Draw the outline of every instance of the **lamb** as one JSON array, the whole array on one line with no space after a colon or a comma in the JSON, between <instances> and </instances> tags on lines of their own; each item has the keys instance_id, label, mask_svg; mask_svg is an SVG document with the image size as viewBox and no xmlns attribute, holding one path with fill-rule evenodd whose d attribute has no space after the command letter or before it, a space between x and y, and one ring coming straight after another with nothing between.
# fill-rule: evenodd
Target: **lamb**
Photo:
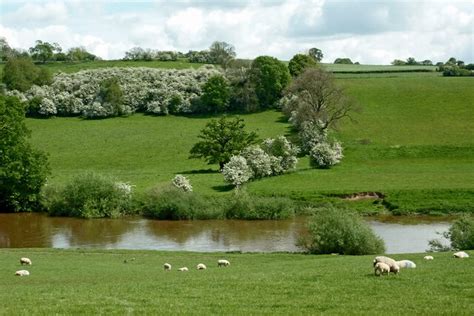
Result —
<instances>
[{"instance_id":1,"label":"lamb","mask_svg":"<svg viewBox=\"0 0 474 316\"><path fill-rule=\"evenodd\" d=\"M381 262L377 262L375 265L375 271L374 271L376 276L380 276L384 274L389 275L390 270L390 266L388 264Z\"/></svg>"},{"instance_id":2,"label":"lamb","mask_svg":"<svg viewBox=\"0 0 474 316\"><path fill-rule=\"evenodd\" d=\"M170 271L172 267L171 264L167 263L165 263L164 266L164 270L166 271Z\"/></svg>"},{"instance_id":3,"label":"lamb","mask_svg":"<svg viewBox=\"0 0 474 316\"><path fill-rule=\"evenodd\" d=\"M399 272L400 268L397 264L395 260L391 258L383 256L378 256L374 259L373 263L374 267L378 262L382 262L390 266L390 272L392 272L396 274Z\"/></svg>"},{"instance_id":4,"label":"lamb","mask_svg":"<svg viewBox=\"0 0 474 316\"><path fill-rule=\"evenodd\" d=\"M207 269L206 265L205 265L201 263L200 262L197 266L198 271L199 270L203 270Z\"/></svg>"},{"instance_id":5,"label":"lamb","mask_svg":"<svg viewBox=\"0 0 474 316\"><path fill-rule=\"evenodd\" d=\"M19 270L15 272L15 275L18 276L28 276L30 275L29 271L25 270Z\"/></svg>"},{"instance_id":6,"label":"lamb","mask_svg":"<svg viewBox=\"0 0 474 316\"><path fill-rule=\"evenodd\" d=\"M179 268L178 271L183 272L188 272L188 268L186 267L181 267L183 268Z\"/></svg>"},{"instance_id":7,"label":"lamb","mask_svg":"<svg viewBox=\"0 0 474 316\"><path fill-rule=\"evenodd\" d=\"M434 257L432 256L426 256L425 255L424 260L434 260Z\"/></svg>"},{"instance_id":8,"label":"lamb","mask_svg":"<svg viewBox=\"0 0 474 316\"><path fill-rule=\"evenodd\" d=\"M416 268L416 264L412 261L408 260L402 260L400 261L396 261L397 265L401 268Z\"/></svg>"},{"instance_id":9,"label":"lamb","mask_svg":"<svg viewBox=\"0 0 474 316\"><path fill-rule=\"evenodd\" d=\"M469 256L466 252L460 251L461 252L457 252L452 255L456 258L468 258Z\"/></svg>"},{"instance_id":10,"label":"lamb","mask_svg":"<svg viewBox=\"0 0 474 316\"><path fill-rule=\"evenodd\" d=\"M221 266L225 267L230 266L230 262L228 260L220 259L222 260L218 260L218 267L222 267Z\"/></svg>"},{"instance_id":11,"label":"lamb","mask_svg":"<svg viewBox=\"0 0 474 316\"><path fill-rule=\"evenodd\" d=\"M21 258L20 259L20 264L22 265L26 264L27 265L32 265L32 261L29 258L23 257Z\"/></svg>"}]
</instances>

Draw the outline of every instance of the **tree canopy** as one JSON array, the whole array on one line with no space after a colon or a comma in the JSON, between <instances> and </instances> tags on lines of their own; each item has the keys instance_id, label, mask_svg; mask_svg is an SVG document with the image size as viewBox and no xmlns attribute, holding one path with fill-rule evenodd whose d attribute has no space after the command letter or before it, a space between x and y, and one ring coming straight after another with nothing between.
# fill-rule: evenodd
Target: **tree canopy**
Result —
<instances>
[{"instance_id":1,"label":"tree canopy","mask_svg":"<svg viewBox=\"0 0 474 316\"><path fill-rule=\"evenodd\" d=\"M310 48L308 52L308 55L313 58L316 62L321 62L322 58L323 60L324 55L320 49L313 47L314 48Z\"/></svg>"},{"instance_id":2,"label":"tree canopy","mask_svg":"<svg viewBox=\"0 0 474 316\"><path fill-rule=\"evenodd\" d=\"M288 65L288 67L290 74L294 77L296 77L302 73L305 69L309 67L313 67L317 65L316 61L311 57L309 55L301 54L296 54L290 61Z\"/></svg>"},{"instance_id":3,"label":"tree canopy","mask_svg":"<svg viewBox=\"0 0 474 316\"><path fill-rule=\"evenodd\" d=\"M246 132L243 119L237 117L232 119L222 117L222 118L208 122L197 138L202 139L192 147L189 158L202 158L206 160L208 164L219 164L221 170L227 162L229 162L231 157L237 154L246 147L256 142L257 138L257 134L254 132Z\"/></svg>"}]
</instances>

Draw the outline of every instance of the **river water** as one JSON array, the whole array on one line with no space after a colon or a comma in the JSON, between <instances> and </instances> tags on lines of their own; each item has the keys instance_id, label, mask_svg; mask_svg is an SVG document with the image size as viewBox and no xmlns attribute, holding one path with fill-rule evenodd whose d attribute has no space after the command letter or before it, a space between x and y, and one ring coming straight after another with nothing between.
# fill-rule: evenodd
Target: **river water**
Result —
<instances>
[{"instance_id":1,"label":"river water","mask_svg":"<svg viewBox=\"0 0 474 316\"><path fill-rule=\"evenodd\" d=\"M299 235L305 232L306 218L301 217L287 220L271 221L210 220L200 221L159 221L140 218L110 219L96 219L88 220L72 218L52 217L35 213L20 213L16 214L0 214L0 248L18 248L29 247L52 248L84 248L129 249L177 250L194 251L234 251L251 252L302 251L295 246ZM441 237L435 233L445 231L450 227L449 219L425 217L380 217L366 219L376 233L384 239L388 253L407 253L424 252L428 247L428 240Z\"/></svg>"}]
</instances>

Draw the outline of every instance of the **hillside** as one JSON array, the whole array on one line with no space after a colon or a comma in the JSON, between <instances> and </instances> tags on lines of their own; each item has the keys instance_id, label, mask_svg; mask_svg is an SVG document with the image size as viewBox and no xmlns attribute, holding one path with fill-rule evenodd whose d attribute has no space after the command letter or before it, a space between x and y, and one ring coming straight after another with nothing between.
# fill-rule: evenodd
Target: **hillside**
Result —
<instances>
[{"instance_id":1,"label":"hillside","mask_svg":"<svg viewBox=\"0 0 474 316\"><path fill-rule=\"evenodd\" d=\"M398 78L359 78L338 80L362 105L362 112L354 114L354 121L346 121L337 133L346 148L344 163L330 170L310 170L307 158L301 159L297 171L283 176L268 178L251 183L247 187L249 192L264 195L283 195L316 202L325 196L367 191L383 192L386 207L402 210L425 212L470 211L474 208L474 183L473 144L474 124L470 118L474 116L472 78L422 77L415 75ZM220 194L229 190L215 166L208 166L202 160L188 160L189 150L196 141L198 133L211 117L147 116L138 114L128 117L91 121L78 118L28 119L27 124L33 130L33 144L49 153L53 174L49 183L63 183L73 176L86 170L94 170L134 184L139 193L155 185L166 183L176 174L183 174L190 178L196 192L207 194ZM243 115L249 130L256 130L261 138L290 133L290 127L279 111L269 111L260 113ZM379 209L381 205L373 205L366 201L364 207Z\"/></svg>"}]
</instances>

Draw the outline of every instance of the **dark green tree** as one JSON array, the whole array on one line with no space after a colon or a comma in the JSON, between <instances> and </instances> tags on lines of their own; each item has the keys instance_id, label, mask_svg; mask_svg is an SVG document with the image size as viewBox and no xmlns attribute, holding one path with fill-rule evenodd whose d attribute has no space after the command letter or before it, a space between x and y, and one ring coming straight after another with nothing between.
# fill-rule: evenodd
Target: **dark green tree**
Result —
<instances>
[{"instance_id":1,"label":"dark green tree","mask_svg":"<svg viewBox=\"0 0 474 316\"><path fill-rule=\"evenodd\" d=\"M234 46L231 45L225 42L222 42L216 41L214 42L213 42L209 49L209 52L212 63L218 64L224 67L225 68L228 63L235 58L236 55Z\"/></svg>"},{"instance_id":2,"label":"dark green tree","mask_svg":"<svg viewBox=\"0 0 474 316\"><path fill-rule=\"evenodd\" d=\"M52 77L49 71L45 68L41 68L34 65L30 58L9 58L4 67L2 81L6 84L7 88L12 90L15 89L23 92L27 90L34 84L39 85L43 85L51 83Z\"/></svg>"},{"instance_id":3,"label":"dark green tree","mask_svg":"<svg viewBox=\"0 0 474 316\"><path fill-rule=\"evenodd\" d=\"M202 158L206 160L208 164L218 164L221 170L226 162L227 163L233 155L237 155L241 150L250 145L256 143L257 135L255 132L246 132L243 119L237 117L233 119L223 117L218 120L211 120L201 132L198 138L202 139L192 147L189 158Z\"/></svg>"},{"instance_id":4,"label":"dark green tree","mask_svg":"<svg viewBox=\"0 0 474 316\"><path fill-rule=\"evenodd\" d=\"M208 112L213 112L215 113L220 112L224 112L228 107L229 103L230 91L229 86L227 82L223 76L219 75L215 75L208 79L202 90L201 100L202 106L206 108Z\"/></svg>"},{"instance_id":5,"label":"dark green tree","mask_svg":"<svg viewBox=\"0 0 474 316\"><path fill-rule=\"evenodd\" d=\"M46 154L32 148L28 142L29 132L24 122L24 109L18 98L0 95L0 211L29 211L38 206L39 202L39 193L41 188L45 183L49 170Z\"/></svg>"},{"instance_id":6,"label":"dark green tree","mask_svg":"<svg viewBox=\"0 0 474 316\"><path fill-rule=\"evenodd\" d=\"M46 61L50 61L53 60L54 53L57 52L61 52L62 50L58 43L53 43L53 44L46 42L42 42L41 40L37 40L34 47L31 47L29 50L30 54L33 59L33 60L43 62L41 63L46 63Z\"/></svg>"},{"instance_id":7,"label":"dark green tree","mask_svg":"<svg viewBox=\"0 0 474 316\"><path fill-rule=\"evenodd\" d=\"M334 62L334 64L353 64L353 63L350 58L337 58Z\"/></svg>"},{"instance_id":8,"label":"dark green tree","mask_svg":"<svg viewBox=\"0 0 474 316\"><path fill-rule=\"evenodd\" d=\"M321 50L317 48L311 48L310 50L309 48L308 55L311 57L317 62L321 62L324 56Z\"/></svg>"},{"instance_id":9,"label":"dark green tree","mask_svg":"<svg viewBox=\"0 0 474 316\"><path fill-rule=\"evenodd\" d=\"M113 113L118 116L123 114L123 93L120 86L117 78L110 78L105 80L101 84L99 94L99 98L100 98L104 106L113 109Z\"/></svg>"},{"instance_id":10,"label":"dark green tree","mask_svg":"<svg viewBox=\"0 0 474 316\"><path fill-rule=\"evenodd\" d=\"M5 61L9 58L13 57L14 56L14 52L12 48L9 45L7 41L4 37L0 37L0 59L1 61Z\"/></svg>"},{"instance_id":11,"label":"dark green tree","mask_svg":"<svg viewBox=\"0 0 474 316\"><path fill-rule=\"evenodd\" d=\"M305 69L309 67L313 67L317 65L316 61L311 57L309 55L301 54L296 54L298 55L293 56L288 65L289 73L290 71L291 76L296 77L304 71Z\"/></svg>"},{"instance_id":12,"label":"dark green tree","mask_svg":"<svg viewBox=\"0 0 474 316\"><path fill-rule=\"evenodd\" d=\"M250 71L250 82L254 88L259 102L259 106L261 109L274 107L276 103L282 95L283 91L290 81L290 75L287 66L274 57L266 56L259 56L252 63Z\"/></svg>"}]
</instances>

